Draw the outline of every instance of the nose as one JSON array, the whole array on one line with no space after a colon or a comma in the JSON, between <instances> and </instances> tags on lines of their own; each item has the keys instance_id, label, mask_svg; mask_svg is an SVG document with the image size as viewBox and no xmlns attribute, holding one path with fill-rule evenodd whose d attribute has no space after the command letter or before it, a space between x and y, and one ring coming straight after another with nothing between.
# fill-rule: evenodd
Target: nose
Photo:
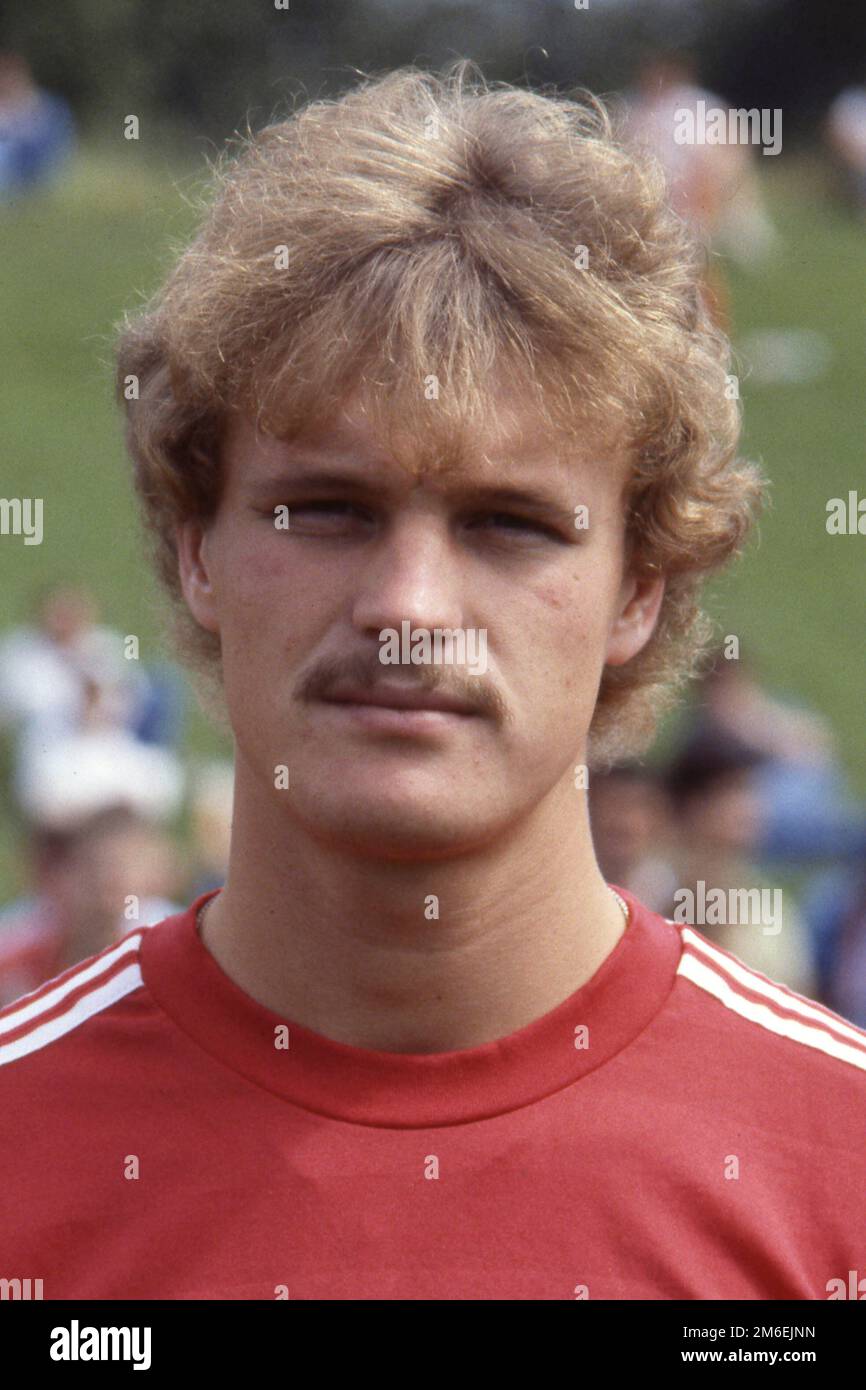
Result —
<instances>
[{"instance_id":1,"label":"nose","mask_svg":"<svg viewBox=\"0 0 866 1390\"><path fill-rule=\"evenodd\" d=\"M358 588L353 607L353 622L356 629L377 639L384 628L400 631L402 622L409 621L413 629L458 628L465 626L463 596L466 576L445 519L429 510L408 513L392 521L387 531L367 552L367 563L358 577Z\"/></svg>"}]
</instances>

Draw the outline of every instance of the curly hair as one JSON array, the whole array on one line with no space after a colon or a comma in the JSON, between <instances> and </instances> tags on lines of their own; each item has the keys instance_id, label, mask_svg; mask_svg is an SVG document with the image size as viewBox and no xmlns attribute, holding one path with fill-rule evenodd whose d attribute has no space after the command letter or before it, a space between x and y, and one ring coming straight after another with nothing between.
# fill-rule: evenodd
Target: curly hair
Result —
<instances>
[{"instance_id":1,"label":"curly hair","mask_svg":"<svg viewBox=\"0 0 866 1390\"><path fill-rule=\"evenodd\" d=\"M702 581L739 550L761 501L764 482L755 466L737 457L739 406L730 389L729 343L711 319L701 288L705 253L669 204L661 167L626 143L604 105L586 93L573 100L486 82L473 64L462 60L438 76L410 68L363 80L339 99L312 101L287 119L240 139L218 162L215 191L200 229L149 306L122 326L118 349L118 390L126 411L128 448L159 575L173 600L175 650L191 668L204 705L220 718L220 643L191 618L180 589L174 527L184 519L212 519L221 496L221 440L232 412L245 411L270 433L289 440L359 389L384 440L408 433L434 453L490 420L492 388L507 378L529 393L542 428L573 440L594 420L623 432L631 464L625 495L627 561L634 573L661 572L667 584L656 628L645 648L624 666L605 667L590 732L590 758L596 766L644 750L677 690L698 668L713 631L698 602ZM434 406L422 386L432 375L440 385Z\"/></svg>"}]
</instances>

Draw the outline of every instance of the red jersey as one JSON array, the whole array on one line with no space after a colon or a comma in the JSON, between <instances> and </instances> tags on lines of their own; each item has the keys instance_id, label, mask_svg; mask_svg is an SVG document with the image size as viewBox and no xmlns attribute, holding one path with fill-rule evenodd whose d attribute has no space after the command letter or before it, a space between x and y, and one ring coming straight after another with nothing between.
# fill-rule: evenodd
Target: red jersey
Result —
<instances>
[{"instance_id":1,"label":"red jersey","mask_svg":"<svg viewBox=\"0 0 866 1390\"><path fill-rule=\"evenodd\" d=\"M619 889L630 908L629 925L591 980L552 1011L508 1037L466 1050L424 1055L383 1053L338 1043L278 1017L247 996L222 971L196 934L195 913L210 893L155 927L140 929L0 1012L0 1280L41 1280L45 1299L825 1299L866 1275L866 1033L750 969L691 929L668 922Z\"/></svg>"}]
</instances>

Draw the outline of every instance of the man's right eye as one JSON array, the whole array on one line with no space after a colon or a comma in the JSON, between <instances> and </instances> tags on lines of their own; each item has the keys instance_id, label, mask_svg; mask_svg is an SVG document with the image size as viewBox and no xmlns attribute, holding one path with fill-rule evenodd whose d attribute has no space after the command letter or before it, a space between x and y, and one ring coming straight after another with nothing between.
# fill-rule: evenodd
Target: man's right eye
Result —
<instances>
[{"instance_id":1,"label":"man's right eye","mask_svg":"<svg viewBox=\"0 0 866 1390\"><path fill-rule=\"evenodd\" d=\"M295 504L289 503L279 504L288 511L289 523L287 530L289 534L293 531L306 533L327 534L343 530L348 526L369 520L369 513L355 503L341 499L319 499L311 501L306 501ZM271 515L276 514L278 508L273 508Z\"/></svg>"}]
</instances>

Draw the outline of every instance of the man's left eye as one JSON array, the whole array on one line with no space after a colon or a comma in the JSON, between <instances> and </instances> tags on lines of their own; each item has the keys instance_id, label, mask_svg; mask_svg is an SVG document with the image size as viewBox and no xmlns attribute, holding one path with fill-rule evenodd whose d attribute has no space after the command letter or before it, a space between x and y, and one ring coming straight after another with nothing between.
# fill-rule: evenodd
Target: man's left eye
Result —
<instances>
[{"instance_id":1,"label":"man's left eye","mask_svg":"<svg viewBox=\"0 0 866 1390\"><path fill-rule=\"evenodd\" d=\"M289 510L297 514L307 514L315 516L330 515L342 516L359 513L359 508L349 501L327 499L297 504Z\"/></svg>"}]
</instances>

